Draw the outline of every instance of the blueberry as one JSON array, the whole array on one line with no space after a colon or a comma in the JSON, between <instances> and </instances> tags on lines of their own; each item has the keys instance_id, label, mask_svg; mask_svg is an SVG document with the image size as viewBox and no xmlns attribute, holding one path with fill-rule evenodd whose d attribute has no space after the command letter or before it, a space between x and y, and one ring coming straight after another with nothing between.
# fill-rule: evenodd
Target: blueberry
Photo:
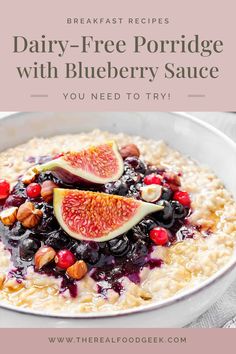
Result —
<instances>
[{"instance_id":1,"label":"blueberry","mask_svg":"<svg viewBox=\"0 0 236 354\"><path fill-rule=\"evenodd\" d=\"M59 229L59 225L54 215L54 211L53 206L49 205L45 203L39 203L35 206L38 208L43 212L43 217L41 222L37 227L37 232L41 233L43 234L48 233L54 230L58 230Z\"/></svg>"},{"instance_id":2,"label":"blueberry","mask_svg":"<svg viewBox=\"0 0 236 354\"><path fill-rule=\"evenodd\" d=\"M26 189L23 183L22 182L18 182L13 188L13 189L10 196L6 199L5 206L8 207L14 206L18 207L25 202L26 198L27 198L26 193Z\"/></svg>"},{"instance_id":3,"label":"blueberry","mask_svg":"<svg viewBox=\"0 0 236 354\"><path fill-rule=\"evenodd\" d=\"M127 163L124 163L124 174L122 175L126 176L124 175L129 175L134 171L132 167L132 166Z\"/></svg>"},{"instance_id":4,"label":"blueberry","mask_svg":"<svg viewBox=\"0 0 236 354\"><path fill-rule=\"evenodd\" d=\"M5 203L5 207L18 207L25 202L26 199L27 198L21 195L13 194L11 195L7 198Z\"/></svg>"},{"instance_id":5,"label":"blueberry","mask_svg":"<svg viewBox=\"0 0 236 354\"><path fill-rule=\"evenodd\" d=\"M30 236L34 236L34 235L31 231L27 230L23 227L22 227L20 223L17 223L12 229L7 231L5 235L7 241L9 245L10 245L13 247L17 247L22 240Z\"/></svg>"},{"instance_id":6,"label":"blueberry","mask_svg":"<svg viewBox=\"0 0 236 354\"><path fill-rule=\"evenodd\" d=\"M107 248L108 243L106 242L100 242L99 245L100 250L102 250L104 252Z\"/></svg>"},{"instance_id":7,"label":"blueberry","mask_svg":"<svg viewBox=\"0 0 236 354\"><path fill-rule=\"evenodd\" d=\"M105 193L109 194L113 194L113 187L114 183L110 182L110 183L105 184L104 189Z\"/></svg>"},{"instance_id":8,"label":"blueberry","mask_svg":"<svg viewBox=\"0 0 236 354\"><path fill-rule=\"evenodd\" d=\"M125 163L127 163L137 172L144 174L146 171L147 167L145 163L143 161L136 157L128 157L125 159Z\"/></svg>"},{"instance_id":9,"label":"blueberry","mask_svg":"<svg viewBox=\"0 0 236 354\"><path fill-rule=\"evenodd\" d=\"M48 236L45 242L46 245L51 247L57 250L61 249L67 246L70 241L70 239L64 231L60 230L58 231L54 231L50 232L47 236Z\"/></svg>"},{"instance_id":10,"label":"blueberry","mask_svg":"<svg viewBox=\"0 0 236 354\"><path fill-rule=\"evenodd\" d=\"M140 199L140 193L137 189L137 185L131 185L129 189L129 191L128 196L129 196L136 199Z\"/></svg>"},{"instance_id":11,"label":"blueberry","mask_svg":"<svg viewBox=\"0 0 236 354\"><path fill-rule=\"evenodd\" d=\"M37 227L37 231L42 234L48 233L56 229L56 231L59 227L59 225L57 221L54 216L47 216L49 217L44 216L40 224Z\"/></svg>"},{"instance_id":12,"label":"blueberry","mask_svg":"<svg viewBox=\"0 0 236 354\"><path fill-rule=\"evenodd\" d=\"M113 186L113 194L117 194L118 195L123 196L127 195L128 191L128 187L126 183L119 180L115 182Z\"/></svg>"},{"instance_id":13,"label":"blueberry","mask_svg":"<svg viewBox=\"0 0 236 354\"><path fill-rule=\"evenodd\" d=\"M148 248L144 241L140 240L137 241L137 242L132 245L131 249L128 253L127 255L127 259L132 263L136 265L143 266L146 262L146 257L148 253Z\"/></svg>"},{"instance_id":14,"label":"blueberry","mask_svg":"<svg viewBox=\"0 0 236 354\"><path fill-rule=\"evenodd\" d=\"M75 254L76 253L76 249L78 246L80 242L72 238L69 238L69 240L66 246L67 249L71 251L71 252Z\"/></svg>"},{"instance_id":15,"label":"blueberry","mask_svg":"<svg viewBox=\"0 0 236 354\"><path fill-rule=\"evenodd\" d=\"M19 250L21 259L24 260L28 261L32 260L32 259L34 255L40 247L41 244L39 240L35 240L31 238L26 238L21 242Z\"/></svg>"},{"instance_id":16,"label":"blueberry","mask_svg":"<svg viewBox=\"0 0 236 354\"><path fill-rule=\"evenodd\" d=\"M129 164L127 165L130 166L135 169L138 167L139 163L139 159L137 157L131 156L132 157L127 157L125 160L125 165Z\"/></svg>"},{"instance_id":17,"label":"blueberry","mask_svg":"<svg viewBox=\"0 0 236 354\"><path fill-rule=\"evenodd\" d=\"M15 236L19 236L18 237L23 235L26 231L26 230L22 225L20 222L16 222L12 228L11 229L11 234Z\"/></svg>"},{"instance_id":18,"label":"blueberry","mask_svg":"<svg viewBox=\"0 0 236 354\"><path fill-rule=\"evenodd\" d=\"M15 196L19 196L25 199L27 198L25 185L21 181L19 182L14 186L11 194Z\"/></svg>"},{"instance_id":19,"label":"blueberry","mask_svg":"<svg viewBox=\"0 0 236 354\"><path fill-rule=\"evenodd\" d=\"M153 166L148 166L146 170L145 175L146 176L150 174L154 174L152 173L157 174L158 174L157 169Z\"/></svg>"},{"instance_id":20,"label":"blueberry","mask_svg":"<svg viewBox=\"0 0 236 354\"><path fill-rule=\"evenodd\" d=\"M162 191L161 199L165 200L170 201L173 196L173 193L171 189L164 187L163 186Z\"/></svg>"},{"instance_id":21,"label":"blueberry","mask_svg":"<svg viewBox=\"0 0 236 354\"><path fill-rule=\"evenodd\" d=\"M157 226L157 224L154 220L148 219L143 219L138 225L134 226L130 232L132 239L136 241L139 240L141 240L149 243L150 241L149 235L149 231L153 228Z\"/></svg>"},{"instance_id":22,"label":"blueberry","mask_svg":"<svg viewBox=\"0 0 236 354\"><path fill-rule=\"evenodd\" d=\"M160 210L158 213L160 220L168 220L172 218L173 218L173 209L171 205L168 201L164 200L159 200L157 203L157 205L164 207L164 209Z\"/></svg>"},{"instance_id":23,"label":"blueberry","mask_svg":"<svg viewBox=\"0 0 236 354\"><path fill-rule=\"evenodd\" d=\"M149 237L147 233L143 232L140 226L139 225L135 225L137 226L133 227L131 233L130 231L131 236L134 241L142 240L144 241L148 241Z\"/></svg>"},{"instance_id":24,"label":"blueberry","mask_svg":"<svg viewBox=\"0 0 236 354\"><path fill-rule=\"evenodd\" d=\"M39 202L41 203L37 203L37 208L41 209L47 216L50 215L50 216L53 215L54 209L52 205L47 204L43 202Z\"/></svg>"},{"instance_id":25,"label":"blueberry","mask_svg":"<svg viewBox=\"0 0 236 354\"><path fill-rule=\"evenodd\" d=\"M55 178L51 172L43 172L45 173L40 173L40 175L38 177L37 182L40 183L45 182L43 181L50 180L56 182L57 182L57 179Z\"/></svg>"},{"instance_id":26,"label":"blueberry","mask_svg":"<svg viewBox=\"0 0 236 354\"><path fill-rule=\"evenodd\" d=\"M81 242L77 247L75 252L78 259L81 259L93 265L97 263L98 262L100 257L99 250L99 245L95 242Z\"/></svg>"},{"instance_id":27,"label":"blueberry","mask_svg":"<svg viewBox=\"0 0 236 354\"><path fill-rule=\"evenodd\" d=\"M170 203L171 202L169 202L165 200L160 200L156 203L159 205L164 207L165 208L161 210L156 213L152 214L152 215L159 226L162 226L166 228L170 228L174 223L174 210Z\"/></svg>"},{"instance_id":28,"label":"blueberry","mask_svg":"<svg viewBox=\"0 0 236 354\"><path fill-rule=\"evenodd\" d=\"M129 250L129 240L127 236L125 235L122 237L116 238L112 240L108 241L110 253L115 256L124 256Z\"/></svg>"},{"instance_id":29,"label":"blueberry","mask_svg":"<svg viewBox=\"0 0 236 354\"><path fill-rule=\"evenodd\" d=\"M135 185L131 185L129 189L129 193L132 194L136 194L137 192L136 186Z\"/></svg>"},{"instance_id":30,"label":"blueberry","mask_svg":"<svg viewBox=\"0 0 236 354\"><path fill-rule=\"evenodd\" d=\"M121 180L129 187L133 186L135 183L134 175L136 175L133 171L132 173L122 176Z\"/></svg>"},{"instance_id":31,"label":"blueberry","mask_svg":"<svg viewBox=\"0 0 236 354\"><path fill-rule=\"evenodd\" d=\"M150 230L157 226L156 222L154 220L150 219L146 219L142 220L139 224L140 228L141 226L142 231L149 235Z\"/></svg>"},{"instance_id":32,"label":"blueberry","mask_svg":"<svg viewBox=\"0 0 236 354\"><path fill-rule=\"evenodd\" d=\"M118 195L122 196L126 196L128 192L128 187L126 183L120 180L119 180L114 183L109 183L105 185L105 189L106 193Z\"/></svg>"},{"instance_id":33,"label":"blueberry","mask_svg":"<svg viewBox=\"0 0 236 354\"><path fill-rule=\"evenodd\" d=\"M182 204L177 201L172 201L171 204L174 209L174 217L177 218L181 218L186 217L187 213L187 211Z\"/></svg>"}]
</instances>

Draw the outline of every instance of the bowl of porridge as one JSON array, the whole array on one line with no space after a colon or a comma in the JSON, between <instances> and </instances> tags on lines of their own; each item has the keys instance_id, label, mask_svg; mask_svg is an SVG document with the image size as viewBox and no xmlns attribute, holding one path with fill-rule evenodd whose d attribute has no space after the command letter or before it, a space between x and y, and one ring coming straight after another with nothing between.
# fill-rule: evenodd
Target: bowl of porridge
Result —
<instances>
[{"instance_id":1,"label":"bowl of porridge","mask_svg":"<svg viewBox=\"0 0 236 354\"><path fill-rule=\"evenodd\" d=\"M10 116L0 121L1 142L0 170L0 304L2 313L16 322L24 318L26 325L55 326L63 319L62 326L92 327L183 327L210 307L227 288L235 275L236 205L235 157L236 147L232 141L214 128L191 117L164 112L134 113L87 113L22 113Z\"/></svg>"}]
</instances>

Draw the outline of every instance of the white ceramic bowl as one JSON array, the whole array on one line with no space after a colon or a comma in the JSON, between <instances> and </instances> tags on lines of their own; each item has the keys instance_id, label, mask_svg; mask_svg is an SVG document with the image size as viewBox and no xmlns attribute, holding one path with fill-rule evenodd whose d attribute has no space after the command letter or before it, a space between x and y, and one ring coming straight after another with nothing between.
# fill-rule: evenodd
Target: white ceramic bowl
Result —
<instances>
[{"instance_id":1,"label":"white ceramic bowl","mask_svg":"<svg viewBox=\"0 0 236 354\"><path fill-rule=\"evenodd\" d=\"M0 151L24 142L35 136L42 136L46 137L58 134L85 132L97 128L114 132L123 132L133 135L140 135L146 138L163 139L174 148L204 164L208 165L224 182L236 199L236 166L235 162L236 152L236 145L231 140L214 128L192 117L167 112L130 113L109 112L103 113L76 113L24 113L16 114L0 120ZM43 316L39 313L16 309L12 306L0 308L0 327L110 327L180 327L189 323L209 308L225 291L235 277L236 253L226 266L199 286L159 303L124 311L118 315L110 313L96 315L88 314L68 318L62 317Z\"/></svg>"}]
</instances>

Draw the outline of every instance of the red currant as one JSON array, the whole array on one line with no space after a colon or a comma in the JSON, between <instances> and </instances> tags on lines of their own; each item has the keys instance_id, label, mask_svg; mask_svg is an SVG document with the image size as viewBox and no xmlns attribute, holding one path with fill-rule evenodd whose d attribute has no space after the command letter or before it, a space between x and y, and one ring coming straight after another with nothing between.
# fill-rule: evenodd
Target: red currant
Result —
<instances>
[{"instance_id":1,"label":"red currant","mask_svg":"<svg viewBox=\"0 0 236 354\"><path fill-rule=\"evenodd\" d=\"M10 190L10 186L9 182L8 182L4 179L0 179L0 199L5 199L9 196Z\"/></svg>"},{"instance_id":2,"label":"red currant","mask_svg":"<svg viewBox=\"0 0 236 354\"><path fill-rule=\"evenodd\" d=\"M26 189L27 195L30 198L36 198L40 196L41 192L41 186L37 183L32 183L28 185Z\"/></svg>"},{"instance_id":3,"label":"red currant","mask_svg":"<svg viewBox=\"0 0 236 354\"><path fill-rule=\"evenodd\" d=\"M163 228L159 227L156 227L151 230L149 235L152 241L157 245L165 245L168 241L169 239L169 235L167 230Z\"/></svg>"},{"instance_id":4,"label":"red currant","mask_svg":"<svg viewBox=\"0 0 236 354\"><path fill-rule=\"evenodd\" d=\"M190 197L188 193L183 191L178 191L174 193L173 199L177 201L181 204L186 207L190 207L191 202Z\"/></svg>"},{"instance_id":5,"label":"red currant","mask_svg":"<svg viewBox=\"0 0 236 354\"><path fill-rule=\"evenodd\" d=\"M144 184L148 185L155 184L161 185L161 178L159 177L155 174L149 174L151 175L147 175L144 179Z\"/></svg>"},{"instance_id":6,"label":"red currant","mask_svg":"<svg viewBox=\"0 0 236 354\"><path fill-rule=\"evenodd\" d=\"M75 263L76 259L73 253L70 251L66 249L62 250L61 250L56 254L55 261L56 265L60 268L62 269L66 269L73 265Z\"/></svg>"}]
</instances>

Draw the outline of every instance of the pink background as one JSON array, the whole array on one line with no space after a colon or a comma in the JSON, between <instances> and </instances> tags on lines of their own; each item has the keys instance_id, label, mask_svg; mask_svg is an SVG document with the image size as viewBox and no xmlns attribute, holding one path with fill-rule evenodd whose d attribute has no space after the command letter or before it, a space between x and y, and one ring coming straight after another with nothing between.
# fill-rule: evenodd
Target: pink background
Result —
<instances>
[{"instance_id":1,"label":"pink background","mask_svg":"<svg viewBox=\"0 0 236 354\"><path fill-rule=\"evenodd\" d=\"M7 110L121 110L216 110L235 110L235 54L234 45L235 1L227 1L199 0L195 2L187 0L178 1L156 1L152 0L143 2L121 0L116 2L107 0L97 1L57 1L53 0L49 1L42 0L36 3L28 0L20 1L8 0L4 5L4 11L1 10L0 33L0 50L1 54L0 75L1 79L0 94L0 110ZM80 35L88 35L92 34L98 38L126 39L128 44L133 35L143 35L153 39L174 39L183 34L191 36L197 34L206 39L221 39L224 43L224 52L209 58L203 58L198 55L188 54L183 55L173 54L168 56L162 55L147 54L139 55L135 54L110 56L101 54L93 55L81 55L76 50L71 48L65 56L60 58L52 54L13 54L13 35L24 35L31 38L40 38L43 33L49 39L69 39L75 42ZM144 65L158 66L169 61L173 61L178 65L218 65L221 69L221 79L158 79L151 84L146 80L126 80L118 79L114 80L48 79L19 79L15 67L22 65L31 65L36 59L38 62L51 60L56 64L60 65L66 61L71 62L83 61L88 65L100 66L109 60L114 64L127 66ZM88 94L92 92L171 92L171 100L148 101L144 98L137 101L128 101L124 99L116 101L65 101L62 96L62 92L84 92ZM65 25L66 17L122 17L126 19L130 17L169 17L170 25ZM48 97L41 98L30 97L31 94L48 94ZM204 94L206 97L190 98L187 94Z\"/></svg>"},{"instance_id":2,"label":"pink background","mask_svg":"<svg viewBox=\"0 0 236 354\"><path fill-rule=\"evenodd\" d=\"M4 348L6 352L11 354L18 352L27 354L33 353L37 354L48 353L55 353L59 354L72 353L112 353L118 353L127 352L139 354L148 353L159 353L163 354L167 353L186 354L204 353L208 352L216 354L221 354L228 350L233 351L235 344L235 331L231 330L211 329L212 330L188 329L120 329L94 329L42 329L40 330L36 329L20 330L22 329L1 330L1 349ZM164 337L165 343L160 343L152 344L148 343L128 344L85 344L78 344L76 338L85 336L90 337L139 337ZM74 337L73 342L69 343L50 344L47 337ZM168 343L168 337L186 337L186 343Z\"/></svg>"}]
</instances>

